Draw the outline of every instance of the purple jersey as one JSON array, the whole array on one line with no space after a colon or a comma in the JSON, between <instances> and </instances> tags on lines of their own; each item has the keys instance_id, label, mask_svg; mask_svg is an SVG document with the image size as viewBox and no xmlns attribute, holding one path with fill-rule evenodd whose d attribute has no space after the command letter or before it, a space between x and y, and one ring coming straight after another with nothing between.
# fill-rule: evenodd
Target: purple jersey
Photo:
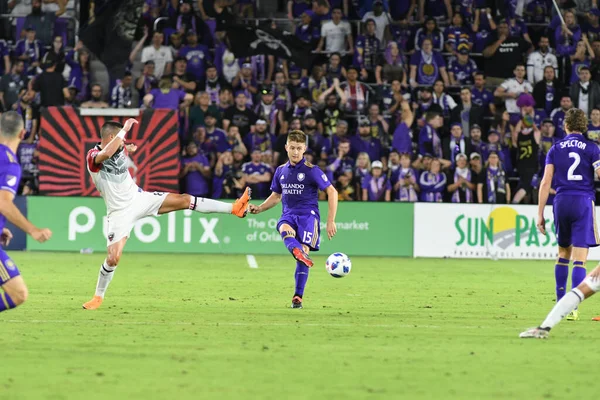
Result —
<instances>
[{"instance_id":1,"label":"purple jersey","mask_svg":"<svg viewBox=\"0 0 600 400\"><path fill-rule=\"evenodd\" d=\"M561 108L560 107L553 110L550 115L550 119L551 117L555 126L555 136L560 139L564 137L565 136L564 125L565 111Z\"/></svg>"},{"instance_id":2,"label":"purple jersey","mask_svg":"<svg viewBox=\"0 0 600 400\"><path fill-rule=\"evenodd\" d=\"M300 215L311 214L319 217L318 200L318 190L324 191L331 184L326 175L318 168L302 159L298 164L293 165L289 162L278 167L274 174L271 186L271 191L282 195L282 215Z\"/></svg>"},{"instance_id":3,"label":"purple jersey","mask_svg":"<svg viewBox=\"0 0 600 400\"><path fill-rule=\"evenodd\" d=\"M600 144L600 124L599 126L595 126L591 121L588 125L587 134L587 139L597 144Z\"/></svg>"},{"instance_id":4,"label":"purple jersey","mask_svg":"<svg viewBox=\"0 0 600 400\"><path fill-rule=\"evenodd\" d=\"M446 43L451 45L454 50L456 50L460 44L467 44L471 42L471 36L467 30L467 29L463 27L450 26L445 29L445 37Z\"/></svg>"},{"instance_id":5,"label":"purple jersey","mask_svg":"<svg viewBox=\"0 0 600 400\"><path fill-rule=\"evenodd\" d=\"M271 173L271 167L267 164L262 162L257 164L251 162L247 162L242 165L242 173L249 175L262 175L266 173ZM268 197L269 193L269 182L261 182L248 185L252 188L252 197L258 199L264 199Z\"/></svg>"},{"instance_id":6,"label":"purple jersey","mask_svg":"<svg viewBox=\"0 0 600 400\"><path fill-rule=\"evenodd\" d=\"M37 39L32 42L30 42L25 39L21 39L16 43L15 50L15 57L19 57L23 55L29 56L29 59L25 63L25 69L27 70L29 67L29 63L36 62L40 62L44 53L44 48Z\"/></svg>"},{"instance_id":7,"label":"purple jersey","mask_svg":"<svg viewBox=\"0 0 600 400\"><path fill-rule=\"evenodd\" d=\"M250 153L255 150L258 150L262 152L268 151L272 151L276 140L275 135L265 132L264 134L250 133L244 137L244 143Z\"/></svg>"},{"instance_id":8,"label":"purple jersey","mask_svg":"<svg viewBox=\"0 0 600 400\"><path fill-rule=\"evenodd\" d=\"M212 144L208 147L212 147L217 153L221 153L226 151L230 149L230 145L227 139L225 131L224 131L216 127L212 133L206 132L206 142L210 142Z\"/></svg>"},{"instance_id":9,"label":"purple jersey","mask_svg":"<svg viewBox=\"0 0 600 400\"><path fill-rule=\"evenodd\" d=\"M385 174L383 175L377 178L376 178L369 174L367 174L362 180L361 185L362 189L367 189L368 201L384 201L386 192L392 189L390 181Z\"/></svg>"},{"instance_id":10,"label":"purple jersey","mask_svg":"<svg viewBox=\"0 0 600 400\"><path fill-rule=\"evenodd\" d=\"M585 67L589 68L590 66L590 62L589 57L585 56L587 58L582 61L578 61L572 62L572 69L570 83L571 84L577 83L579 80L579 75L581 68Z\"/></svg>"},{"instance_id":11,"label":"purple jersey","mask_svg":"<svg viewBox=\"0 0 600 400\"><path fill-rule=\"evenodd\" d=\"M16 196L21 178L21 167L16 156L11 149L0 143L0 190L7 191ZM5 227L7 219L4 215L0 214L0 231Z\"/></svg>"},{"instance_id":12,"label":"purple jersey","mask_svg":"<svg viewBox=\"0 0 600 400\"><path fill-rule=\"evenodd\" d=\"M557 142L550 150L546 158L546 164L553 164L555 169L554 176L557 195L584 195L589 196L592 200L595 196L594 179L595 172L600 166L600 150L596 144L586 139L581 134L570 134L563 139Z\"/></svg>"},{"instance_id":13,"label":"purple jersey","mask_svg":"<svg viewBox=\"0 0 600 400\"><path fill-rule=\"evenodd\" d=\"M534 23L545 23L547 18L546 16L550 14L547 11L547 5L545 0L533 0L526 6L526 18L527 22Z\"/></svg>"},{"instance_id":14,"label":"purple jersey","mask_svg":"<svg viewBox=\"0 0 600 400\"><path fill-rule=\"evenodd\" d=\"M370 160L374 161L377 160L381 160L382 154L382 148L381 141L377 138L370 136L364 138L359 135L355 135L350 137L351 149L350 154L352 158L357 158L358 154L362 152L366 152L369 156Z\"/></svg>"},{"instance_id":15,"label":"purple jersey","mask_svg":"<svg viewBox=\"0 0 600 400\"><path fill-rule=\"evenodd\" d=\"M186 193L196 196L206 196L210 193L208 180L200 171L194 170L187 173L184 178L184 181ZM181 161L182 168L193 162L197 162L204 166L211 166L205 155L199 153L192 157L183 157Z\"/></svg>"},{"instance_id":16,"label":"purple jersey","mask_svg":"<svg viewBox=\"0 0 600 400\"><path fill-rule=\"evenodd\" d=\"M480 90L473 86L472 91L472 95L471 95L473 103L480 106L486 110L489 108L489 105L494 99L492 92L484 88Z\"/></svg>"},{"instance_id":17,"label":"purple jersey","mask_svg":"<svg viewBox=\"0 0 600 400\"><path fill-rule=\"evenodd\" d=\"M417 67L417 76L416 80L419 85L433 85L435 81L438 77L440 68L446 67L445 61L439 53L433 52L429 55L423 55L423 52L417 51L411 56L410 65Z\"/></svg>"},{"instance_id":18,"label":"purple jersey","mask_svg":"<svg viewBox=\"0 0 600 400\"><path fill-rule=\"evenodd\" d=\"M412 154L412 133L410 129L406 124L407 123L401 122L396 128L393 135L392 148L397 151L401 154L405 153Z\"/></svg>"},{"instance_id":19,"label":"purple jersey","mask_svg":"<svg viewBox=\"0 0 600 400\"><path fill-rule=\"evenodd\" d=\"M153 109L167 109L178 110L179 104L184 98L186 93L182 90L178 89L171 89L165 93L160 89L152 89L149 93L153 95Z\"/></svg>"},{"instance_id":20,"label":"purple jersey","mask_svg":"<svg viewBox=\"0 0 600 400\"><path fill-rule=\"evenodd\" d=\"M306 11L311 9L311 1L309 0L292 0L292 14L294 18L298 18Z\"/></svg>"},{"instance_id":21,"label":"purple jersey","mask_svg":"<svg viewBox=\"0 0 600 400\"><path fill-rule=\"evenodd\" d=\"M211 58L209 50L207 46L200 44L194 46L184 46L179 52L179 56L184 56L187 60L187 65L186 72L190 73L198 80L202 79L205 74L205 69L206 63L211 61Z\"/></svg>"},{"instance_id":22,"label":"purple jersey","mask_svg":"<svg viewBox=\"0 0 600 400\"><path fill-rule=\"evenodd\" d=\"M472 85L474 80L473 75L478 69L477 65L473 59L469 58L465 64L460 63L457 58L451 58L448 65L448 72L454 74L455 79L459 85Z\"/></svg>"}]
</instances>

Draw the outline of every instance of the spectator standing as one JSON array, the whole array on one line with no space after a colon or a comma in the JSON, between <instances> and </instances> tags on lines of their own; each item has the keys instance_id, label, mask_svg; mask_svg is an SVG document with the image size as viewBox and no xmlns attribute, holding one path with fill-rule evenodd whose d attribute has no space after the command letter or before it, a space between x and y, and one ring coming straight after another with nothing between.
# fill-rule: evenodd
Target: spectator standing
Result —
<instances>
[{"instance_id":1,"label":"spectator standing","mask_svg":"<svg viewBox=\"0 0 600 400\"><path fill-rule=\"evenodd\" d=\"M472 93L470 87L463 87L460 92L460 101L456 107L452 110L450 118L450 123L458 123L462 126L462 131L466 133L470 132L473 126L482 126L483 122L483 109L472 101Z\"/></svg>"},{"instance_id":2,"label":"spectator standing","mask_svg":"<svg viewBox=\"0 0 600 400\"><path fill-rule=\"evenodd\" d=\"M198 87L199 91L205 91L209 96L211 104L219 104L219 93L221 88L227 85L225 81L218 75L218 70L214 64L206 64L206 70L205 79L199 82Z\"/></svg>"},{"instance_id":3,"label":"spectator standing","mask_svg":"<svg viewBox=\"0 0 600 400\"><path fill-rule=\"evenodd\" d=\"M570 56L571 65L570 78L569 82L571 84L575 83L578 79L579 71L581 67L586 66L589 68L591 65L591 60L595 58L594 51L590 45L585 34L581 37L584 38L577 43L577 44L575 53Z\"/></svg>"},{"instance_id":4,"label":"spectator standing","mask_svg":"<svg viewBox=\"0 0 600 400\"><path fill-rule=\"evenodd\" d=\"M419 186L421 191L420 196L420 201L425 202L443 202L443 194L446 189L447 178L445 174L441 172L441 162L437 159L432 159L430 165L430 169L422 172L419 178Z\"/></svg>"},{"instance_id":5,"label":"spectator standing","mask_svg":"<svg viewBox=\"0 0 600 400\"><path fill-rule=\"evenodd\" d=\"M40 65L40 63L44 54L44 47L36 38L36 30L32 27L25 27L25 38L18 40L15 46L14 54L16 58L25 62L25 66L28 76L33 76L37 74L36 70Z\"/></svg>"},{"instance_id":6,"label":"spectator standing","mask_svg":"<svg viewBox=\"0 0 600 400\"><path fill-rule=\"evenodd\" d=\"M144 47L142 51L141 62L145 63L148 61L153 61L155 66L154 71L154 76L159 80L164 74L168 76L171 72L173 59L171 49L167 46L163 46L164 38L164 33L157 31L153 33L151 45Z\"/></svg>"},{"instance_id":7,"label":"spectator standing","mask_svg":"<svg viewBox=\"0 0 600 400\"><path fill-rule=\"evenodd\" d=\"M600 85L596 82L591 80L591 76L590 69L584 65L579 71L579 81L571 85L570 90L570 96L574 106L584 111L587 116L594 107L600 106Z\"/></svg>"},{"instance_id":8,"label":"spectator standing","mask_svg":"<svg viewBox=\"0 0 600 400\"><path fill-rule=\"evenodd\" d=\"M387 159L383 154L382 144L380 139L372 136L371 131L371 123L367 117L361 116L358 122L358 134L350 137L351 151L350 156L355 159L359 153L366 152L369 156L370 160L379 160L387 164Z\"/></svg>"},{"instance_id":9,"label":"spectator standing","mask_svg":"<svg viewBox=\"0 0 600 400\"><path fill-rule=\"evenodd\" d=\"M497 31L491 35L487 46L483 51L483 55L485 59L485 72L487 76L487 83L491 86L499 85L506 79L510 77L511 71L514 71L518 64L522 65L524 56L531 47L530 43L521 37L511 36L507 24L505 20L501 20L498 24Z\"/></svg>"},{"instance_id":10,"label":"spectator standing","mask_svg":"<svg viewBox=\"0 0 600 400\"><path fill-rule=\"evenodd\" d=\"M131 72L125 72L125 73L122 79L116 81L116 84L111 93L110 103L112 108L129 108L133 107L132 98L133 94L132 90L133 82L133 78Z\"/></svg>"},{"instance_id":11,"label":"spectator standing","mask_svg":"<svg viewBox=\"0 0 600 400\"><path fill-rule=\"evenodd\" d=\"M380 161L374 161L371 165L371 173L364 177L362 185L362 201L382 201L389 202L391 199L391 185L387 176L383 172L383 163Z\"/></svg>"},{"instance_id":12,"label":"spectator standing","mask_svg":"<svg viewBox=\"0 0 600 400\"><path fill-rule=\"evenodd\" d=\"M198 152L198 147L194 141L189 141L185 147L185 153L181 160L181 167L179 175L179 178L184 180L185 192L198 197L208 197L210 194L210 189L209 180L212 175L210 164L206 156Z\"/></svg>"},{"instance_id":13,"label":"spectator standing","mask_svg":"<svg viewBox=\"0 0 600 400\"><path fill-rule=\"evenodd\" d=\"M198 35L194 29L190 29L187 34L187 43L179 52L178 57L184 57L187 61L187 67L186 71L193 76L196 81L204 79L206 64L212 62L209 48L205 45L198 42Z\"/></svg>"},{"instance_id":14,"label":"spectator standing","mask_svg":"<svg viewBox=\"0 0 600 400\"><path fill-rule=\"evenodd\" d=\"M453 97L447 94L445 91L444 81L437 79L433 86L433 103L437 105L441 108L444 118L449 118L451 112L457 105Z\"/></svg>"},{"instance_id":15,"label":"spectator standing","mask_svg":"<svg viewBox=\"0 0 600 400\"><path fill-rule=\"evenodd\" d=\"M472 194L476 187L478 177L473 173L469 167L466 154L460 153L455 157L456 166L447 175L447 190L451 198L451 202L456 203L472 203L476 200Z\"/></svg>"},{"instance_id":16,"label":"spectator standing","mask_svg":"<svg viewBox=\"0 0 600 400\"><path fill-rule=\"evenodd\" d=\"M333 53L329 55L329 62L324 66L326 78L332 82L336 78L341 81L345 80L347 72L345 68L342 64L341 54L337 53Z\"/></svg>"},{"instance_id":17,"label":"spectator standing","mask_svg":"<svg viewBox=\"0 0 600 400\"><path fill-rule=\"evenodd\" d=\"M243 139L253 129L257 119L256 115L252 110L247 107L247 101L246 94L242 91L236 92L235 104L226 110L223 117L223 127L226 131L231 123L239 127L240 133Z\"/></svg>"},{"instance_id":18,"label":"spectator standing","mask_svg":"<svg viewBox=\"0 0 600 400\"><path fill-rule=\"evenodd\" d=\"M39 39L43 46L51 46L54 35L54 26L57 18L65 13L68 0L56 0L56 2L59 6L59 10L52 12L42 12L42 0L32 0L31 7L32 7L31 12L25 19L24 25L32 28L39 33L38 39Z\"/></svg>"},{"instance_id":19,"label":"spectator standing","mask_svg":"<svg viewBox=\"0 0 600 400\"><path fill-rule=\"evenodd\" d=\"M516 167L519 174L519 187L512 201L515 205L519 203L527 196L529 196L528 200L532 200L532 179L539 169L538 159L538 155L541 138L541 132L531 119L524 119L519 121L515 127L511 129L511 135L512 145L517 151L517 156Z\"/></svg>"},{"instance_id":20,"label":"spectator standing","mask_svg":"<svg viewBox=\"0 0 600 400\"><path fill-rule=\"evenodd\" d=\"M287 16L289 20L293 20L299 18L307 11L311 10L312 4L311 0L287 0Z\"/></svg>"},{"instance_id":21,"label":"spectator standing","mask_svg":"<svg viewBox=\"0 0 600 400\"><path fill-rule=\"evenodd\" d=\"M462 128L461 124L457 123L453 123L450 128L450 132L451 134L449 138L444 138L443 143L443 152L444 158L453 161L457 159L458 154L471 154L473 150L471 143L463 134Z\"/></svg>"},{"instance_id":22,"label":"spectator standing","mask_svg":"<svg viewBox=\"0 0 600 400\"><path fill-rule=\"evenodd\" d=\"M419 189L418 182L418 173L410 166L411 162L410 154L405 153L400 154L400 167L391 173L391 185L393 185L393 200L403 202L418 202L418 194Z\"/></svg>"},{"instance_id":23,"label":"spectator standing","mask_svg":"<svg viewBox=\"0 0 600 400\"><path fill-rule=\"evenodd\" d=\"M169 75L169 76L173 82L173 88L183 90L188 93L194 93L197 87L197 83L194 75L189 72L188 63L189 65L188 59L183 56L178 56L174 61L173 73Z\"/></svg>"},{"instance_id":24,"label":"spectator standing","mask_svg":"<svg viewBox=\"0 0 600 400\"><path fill-rule=\"evenodd\" d=\"M142 74L137 78L135 86L138 91L140 100L140 105L144 104L143 103L143 98L153 89L158 88L158 81L154 75L155 67L154 61L150 60L145 62L143 67Z\"/></svg>"},{"instance_id":25,"label":"spectator standing","mask_svg":"<svg viewBox=\"0 0 600 400\"><path fill-rule=\"evenodd\" d=\"M207 113L211 113L217 117L217 126L221 126L222 120L219 110L215 104L211 104L209 95L205 92L200 92L195 95L194 103L190 109L189 117L190 119L189 125L192 130L194 130L199 126L203 126L205 121L205 116Z\"/></svg>"},{"instance_id":26,"label":"spectator standing","mask_svg":"<svg viewBox=\"0 0 600 400\"><path fill-rule=\"evenodd\" d=\"M180 89L176 89L172 88L173 81L168 77L162 77L159 82L158 88L150 90L152 91L144 97L144 103L146 107L151 107L157 109L165 109L178 110L182 102L184 107L188 105L193 101L193 95L190 94Z\"/></svg>"},{"instance_id":27,"label":"spectator standing","mask_svg":"<svg viewBox=\"0 0 600 400\"><path fill-rule=\"evenodd\" d=\"M66 54L66 61L70 67L68 86L76 88L77 93L76 101L81 102L88 100L90 93L90 85L92 81L90 63L90 54L88 50L83 47L83 43L79 41L73 50Z\"/></svg>"},{"instance_id":28,"label":"spectator standing","mask_svg":"<svg viewBox=\"0 0 600 400\"><path fill-rule=\"evenodd\" d=\"M573 103L571 99L567 93L557 96L560 100L559 107L555 108L550 114L550 118L556 128L556 135L560 140L566 135L563 124L566 113L569 109L573 107Z\"/></svg>"},{"instance_id":29,"label":"spectator standing","mask_svg":"<svg viewBox=\"0 0 600 400\"><path fill-rule=\"evenodd\" d=\"M103 100L103 93L102 86L98 84L92 84L91 87L91 96L89 100L81 104L81 108L108 108L110 105Z\"/></svg>"},{"instance_id":30,"label":"spectator standing","mask_svg":"<svg viewBox=\"0 0 600 400\"><path fill-rule=\"evenodd\" d=\"M461 46L465 46L469 51L472 46L472 41L469 29L465 26L463 18L460 13L455 13L452 18L451 25L446 28L445 33L445 51L451 53L456 53Z\"/></svg>"},{"instance_id":31,"label":"spectator standing","mask_svg":"<svg viewBox=\"0 0 600 400\"><path fill-rule=\"evenodd\" d=\"M4 111L8 111L13 109L13 106L17 104L19 100L19 95L23 89L27 88L28 80L24 70L24 62L21 60L16 60L11 69L7 74L3 75L0 81L0 102Z\"/></svg>"},{"instance_id":32,"label":"spectator standing","mask_svg":"<svg viewBox=\"0 0 600 400\"><path fill-rule=\"evenodd\" d=\"M375 34L380 43L385 43L386 32L389 37L388 25L392 22L392 18L389 13L384 11L383 2L382 0L373 0L373 10L365 13L362 19L363 23L373 20L375 25L376 30Z\"/></svg>"},{"instance_id":33,"label":"spectator standing","mask_svg":"<svg viewBox=\"0 0 600 400\"><path fill-rule=\"evenodd\" d=\"M42 107L61 106L65 104L65 99L70 99L70 93L64 80L61 74L56 71L56 63L53 57L47 57L43 65L44 71L35 78L32 87L32 91L40 94L40 106Z\"/></svg>"},{"instance_id":34,"label":"spectator standing","mask_svg":"<svg viewBox=\"0 0 600 400\"><path fill-rule=\"evenodd\" d=\"M542 109L549 115L553 109L559 106L560 100L560 94L562 90L562 84L555 76L555 67L549 65L544 68L543 79L536 83L533 89L533 96L537 107Z\"/></svg>"},{"instance_id":35,"label":"spectator standing","mask_svg":"<svg viewBox=\"0 0 600 400\"><path fill-rule=\"evenodd\" d=\"M558 27L555 31L556 54L560 57L567 57L575 53L577 44L580 41L582 32L580 27L577 23L575 14L567 9L563 15L565 24Z\"/></svg>"},{"instance_id":36,"label":"spectator standing","mask_svg":"<svg viewBox=\"0 0 600 400\"><path fill-rule=\"evenodd\" d=\"M63 40L62 36L55 36L52 42L52 45L49 50L46 54L50 54L51 52L57 61L57 71L65 76L66 57L66 53L64 47Z\"/></svg>"},{"instance_id":37,"label":"spectator standing","mask_svg":"<svg viewBox=\"0 0 600 400\"><path fill-rule=\"evenodd\" d=\"M443 118L440 113L432 111L425 114L425 124L420 131L418 140L419 144L419 154L421 155L430 154L437 158L443 159L443 157L441 140L437 130L443 126Z\"/></svg>"},{"instance_id":38,"label":"spectator standing","mask_svg":"<svg viewBox=\"0 0 600 400\"><path fill-rule=\"evenodd\" d=\"M558 68L558 64L557 57L552 52L549 46L550 46L549 38L546 36L542 36L539 41L538 46L538 50L529 54L527 62L527 77L530 83L534 85L545 79L545 70L548 66L552 67L555 72L554 76L557 76Z\"/></svg>"},{"instance_id":39,"label":"spectator standing","mask_svg":"<svg viewBox=\"0 0 600 400\"><path fill-rule=\"evenodd\" d=\"M381 48L381 41L376 37L375 22L372 18L366 21L366 31L364 35L358 36L355 47L354 56L354 64L360 68L360 79L369 83L373 83L376 81L375 72L380 56Z\"/></svg>"},{"instance_id":40,"label":"spectator standing","mask_svg":"<svg viewBox=\"0 0 600 400\"><path fill-rule=\"evenodd\" d=\"M432 45L432 49L438 52L444 51L444 35L438 27L437 22L434 18L429 17L424 23L422 27L417 30L414 36L414 50L418 52L422 49L423 42L428 39Z\"/></svg>"},{"instance_id":41,"label":"spectator standing","mask_svg":"<svg viewBox=\"0 0 600 400\"><path fill-rule=\"evenodd\" d=\"M261 161L262 154L260 150L256 149L251 152L251 158L250 162L244 163L241 168L243 175L244 183L252 189L252 197L256 199L266 199L270 193L270 185L272 177L272 171L271 166Z\"/></svg>"},{"instance_id":42,"label":"spectator standing","mask_svg":"<svg viewBox=\"0 0 600 400\"><path fill-rule=\"evenodd\" d=\"M405 63L396 42L390 41L387 46L384 55L380 57L379 63L377 64L375 72L376 82L379 86L385 83L390 83L397 79L403 86L407 87L407 77Z\"/></svg>"},{"instance_id":43,"label":"spectator standing","mask_svg":"<svg viewBox=\"0 0 600 400\"><path fill-rule=\"evenodd\" d=\"M410 64L410 85L415 88L419 85L433 85L436 80L441 77L445 85L449 85L449 81L446 69L446 64L442 56L437 52L433 51L431 39L425 39L422 44L422 48L420 51L416 51L411 57Z\"/></svg>"},{"instance_id":44,"label":"spectator standing","mask_svg":"<svg viewBox=\"0 0 600 400\"><path fill-rule=\"evenodd\" d=\"M598 145L600 145L600 108L594 107L590 114L590 121L588 125L587 138L592 141Z\"/></svg>"},{"instance_id":45,"label":"spectator standing","mask_svg":"<svg viewBox=\"0 0 600 400\"><path fill-rule=\"evenodd\" d=\"M493 150L488 156L487 162L485 167L478 177L477 189L478 203L495 204L510 204L510 186L507 179L506 174L500 162L499 154Z\"/></svg>"},{"instance_id":46,"label":"spectator standing","mask_svg":"<svg viewBox=\"0 0 600 400\"><path fill-rule=\"evenodd\" d=\"M317 47L317 52L324 51L330 54L335 52L343 55L348 54L352 54L354 50L354 45L352 37L351 28L348 22L342 20L342 9L337 8L332 11L332 20L323 24L321 28L321 38Z\"/></svg>"},{"instance_id":47,"label":"spectator standing","mask_svg":"<svg viewBox=\"0 0 600 400\"><path fill-rule=\"evenodd\" d=\"M362 113L364 112L369 101L369 90L365 85L358 81L358 68L355 66L350 66L347 70L347 81L340 84L341 89L343 90L347 101L345 111L349 113Z\"/></svg>"},{"instance_id":48,"label":"spectator standing","mask_svg":"<svg viewBox=\"0 0 600 400\"><path fill-rule=\"evenodd\" d=\"M511 124L515 125L520 117L520 110L517 104L517 99L521 93L531 93L533 90L531 83L525 79L525 67L523 63L519 61L513 70L514 78L507 79L498 87L494 93L494 96L503 99L505 102L506 111L511 115Z\"/></svg>"}]
</instances>

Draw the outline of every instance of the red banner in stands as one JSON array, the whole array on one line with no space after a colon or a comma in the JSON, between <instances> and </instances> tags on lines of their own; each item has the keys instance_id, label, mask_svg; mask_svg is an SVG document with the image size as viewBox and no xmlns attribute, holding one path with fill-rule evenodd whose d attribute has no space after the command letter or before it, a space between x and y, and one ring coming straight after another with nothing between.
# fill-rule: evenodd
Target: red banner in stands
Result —
<instances>
[{"instance_id":1,"label":"red banner in stands","mask_svg":"<svg viewBox=\"0 0 600 400\"><path fill-rule=\"evenodd\" d=\"M85 158L88 151L100 141L100 129L106 120L114 120L123 123L127 117L80 116L77 110L71 107L50 107L42 111L40 139L39 147L40 193L45 195L60 196L99 196L87 170ZM180 166L179 154L178 121L176 112L172 110L144 110L137 119L139 123L133 127L127 137L127 143L132 143L138 146L137 152L129 155L132 161L131 173L139 187L147 191L178 192L178 174Z\"/></svg>"}]
</instances>

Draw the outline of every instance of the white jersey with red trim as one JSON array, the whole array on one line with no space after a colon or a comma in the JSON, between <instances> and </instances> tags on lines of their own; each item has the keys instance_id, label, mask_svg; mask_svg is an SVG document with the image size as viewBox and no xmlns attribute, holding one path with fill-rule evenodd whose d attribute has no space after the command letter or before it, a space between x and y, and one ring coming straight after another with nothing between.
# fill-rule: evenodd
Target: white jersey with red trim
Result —
<instances>
[{"instance_id":1,"label":"white jersey with red trim","mask_svg":"<svg viewBox=\"0 0 600 400\"><path fill-rule=\"evenodd\" d=\"M109 213L125 209L133 203L136 193L140 190L130 175L128 158L123 149L119 150L110 158L99 164L95 164L95 157L102 149L97 145L87 153L86 162L88 170L97 189L105 201L108 215Z\"/></svg>"}]
</instances>

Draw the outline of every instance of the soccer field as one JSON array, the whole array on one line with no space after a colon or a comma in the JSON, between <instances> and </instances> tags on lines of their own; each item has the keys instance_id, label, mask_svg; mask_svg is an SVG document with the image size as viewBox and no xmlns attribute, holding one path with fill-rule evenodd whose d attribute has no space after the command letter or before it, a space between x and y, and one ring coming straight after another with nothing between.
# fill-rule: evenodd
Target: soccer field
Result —
<instances>
[{"instance_id":1,"label":"soccer field","mask_svg":"<svg viewBox=\"0 0 600 400\"><path fill-rule=\"evenodd\" d=\"M595 351L589 350L600 337L600 324L590 320L600 309L595 298L582 305L582 321L560 323L547 341L517 339L519 332L540 322L554 303L553 262L354 258L352 273L344 279L334 279L325 272L323 255L317 257L305 293L304 310L289 309L293 288L294 261L290 257L258 256L258 269L249 269L245 256L208 256L124 254L101 310L83 311L80 306L92 296L103 255L13 252L13 256L30 288L30 300L22 307L0 315L3 342L0 399L364 399L559 399L595 395Z\"/></svg>"}]
</instances>

